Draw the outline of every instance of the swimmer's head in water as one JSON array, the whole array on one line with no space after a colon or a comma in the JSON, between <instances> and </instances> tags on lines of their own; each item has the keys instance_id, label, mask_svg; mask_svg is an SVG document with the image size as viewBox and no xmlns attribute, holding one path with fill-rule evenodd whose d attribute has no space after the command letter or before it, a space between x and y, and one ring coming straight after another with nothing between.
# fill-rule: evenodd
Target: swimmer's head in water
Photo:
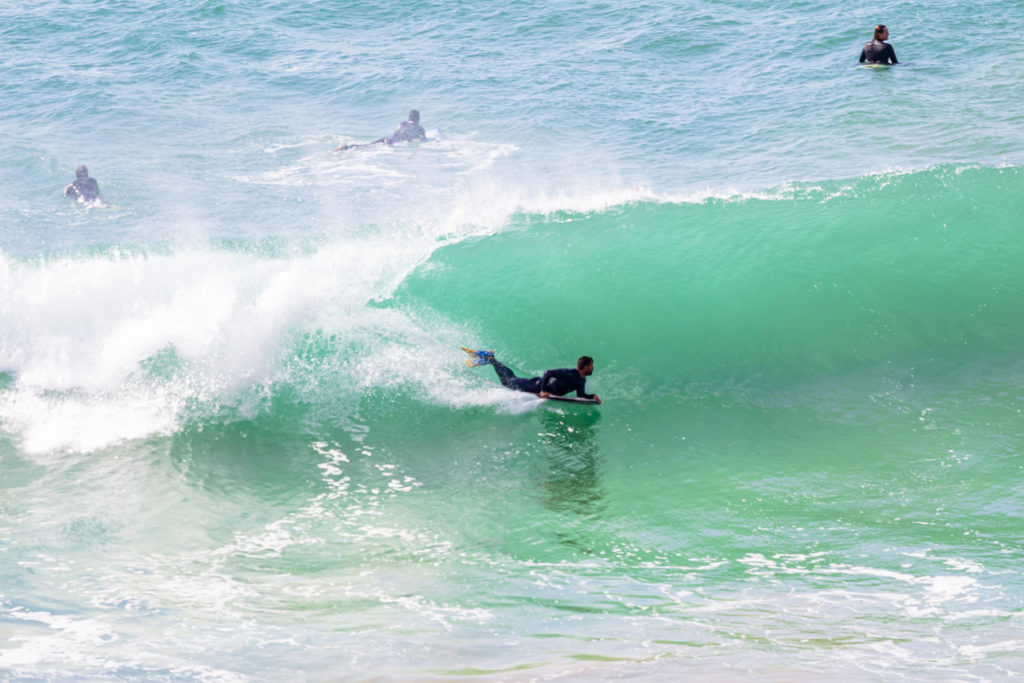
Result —
<instances>
[{"instance_id":1,"label":"swimmer's head in water","mask_svg":"<svg viewBox=\"0 0 1024 683\"><path fill-rule=\"evenodd\" d=\"M88 177L88 168L84 165L80 165L76 170L76 177L81 178Z\"/></svg>"},{"instance_id":2,"label":"swimmer's head in water","mask_svg":"<svg viewBox=\"0 0 1024 683\"><path fill-rule=\"evenodd\" d=\"M884 24L880 24L875 27L874 32L874 40L885 40L888 36L888 32L887 28Z\"/></svg>"},{"instance_id":3,"label":"swimmer's head in water","mask_svg":"<svg viewBox=\"0 0 1024 683\"><path fill-rule=\"evenodd\" d=\"M420 117L419 111L414 109L409 111L408 120L418 124Z\"/></svg>"}]
</instances>

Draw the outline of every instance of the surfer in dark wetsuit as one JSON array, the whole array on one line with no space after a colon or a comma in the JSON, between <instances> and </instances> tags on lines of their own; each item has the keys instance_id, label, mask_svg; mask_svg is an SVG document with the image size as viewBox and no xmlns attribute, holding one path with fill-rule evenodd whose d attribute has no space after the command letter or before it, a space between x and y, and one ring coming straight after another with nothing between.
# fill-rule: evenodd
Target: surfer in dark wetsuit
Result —
<instances>
[{"instance_id":1,"label":"surfer in dark wetsuit","mask_svg":"<svg viewBox=\"0 0 1024 683\"><path fill-rule=\"evenodd\" d=\"M76 179L65 188L64 196L68 198L84 201L93 201L99 199L99 191L98 182L93 178L89 177L86 165L81 165L76 170Z\"/></svg>"},{"instance_id":2,"label":"surfer in dark wetsuit","mask_svg":"<svg viewBox=\"0 0 1024 683\"><path fill-rule=\"evenodd\" d=\"M542 377L519 378L512 371L494 358L493 352L477 350L474 354L480 362L475 364L489 364L493 366L502 384L506 387L514 390L537 394L543 399L549 395L562 396L574 390L579 398L591 399L600 404L600 398L595 394L585 393L586 378L593 373L594 365L593 357L583 355L578 359L576 368L553 369L546 371Z\"/></svg>"},{"instance_id":3,"label":"surfer in dark wetsuit","mask_svg":"<svg viewBox=\"0 0 1024 683\"><path fill-rule=\"evenodd\" d=\"M338 147L333 151L339 151L378 144L391 145L398 142L402 142L426 139L425 131L419 124L420 115L418 111L414 109L409 111L408 120L400 123L391 137L384 137L369 143L361 144L343 145Z\"/></svg>"},{"instance_id":4,"label":"surfer in dark wetsuit","mask_svg":"<svg viewBox=\"0 0 1024 683\"><path fill-rule=\"evenodd\" d=\"M889 33L886 26L881 24L875 27L873 40L865 45L859 59L860 63L877 64L897 64L898 62L893 48L890 44L883 42L889 38Z\"/></svg>"}]
</instances>

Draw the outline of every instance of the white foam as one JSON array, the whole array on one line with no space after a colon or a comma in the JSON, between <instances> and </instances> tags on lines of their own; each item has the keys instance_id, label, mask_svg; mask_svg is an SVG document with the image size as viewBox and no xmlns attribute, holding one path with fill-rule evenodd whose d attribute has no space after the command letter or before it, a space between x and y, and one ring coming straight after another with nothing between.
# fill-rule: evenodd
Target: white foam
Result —
<instances>
[{"instance_id":1,"label":"white foam","mask_svg":"<svg viewBox=\"0 0 1024 683\"><path fill-rule=\"evenodd\" d=\"M259 410L270 386L293 379L295 343L305 334L330 336L347 355L336 363L337 383L357 390L372 386L414 386L428 401L455 406L491 406L514 413L537 408L536 400L499 389L487 373L468 374L451 350L476 336L449 320L419 320L409 313L376 307L442 245L507 229L516 214L585 213L637 201L672 201L640 185L624 185L608 170L555 169L568 180L552 184L549 173L533 173L533 164L514 145L432 134L427 143L333 155L328 140L309 138L264 149L266 154L281 158L278 167L235 179L246 184L315 187L323 224L337 227L322 243L282 256L213 248L203 243L205 217L193 214L186 201L168 214L189 244L153 254L112 250L104 254L19 262L0 252L0 370L14 377L0 395L0 422L30 453L54 450L91 451L119 441L175 431L193 407L230 405L248 414Z\"/></svg>"},{"instance_id":2,"label":"white foam","mask_svg":"<svg viewBox=\"0 0 1024 683\"><path fill-rule=\"evenodd\" d=\"M13 377L13 383L0 396L0 422L20 436L25 449L32 452L54 449L91 450L116 441L173 430L186 403L198 401L230 401L246 390L280 380L296 332L325 330L365 347L378 336L416 337L425 335L402 314L368 306L369 302L388 295L439 243L429 235L417 235L397 243L372 237L334 242L310 253L281 258L206 249L187 249L168 254L136 255L114 252L103 256L20 263L0 254L0 369Z\"/></svg>"},{"instance_id":3,"label":"white foam","mask_svg":"<svg viewBox=\"0 0 1024 683\"><path fill-rule=\"evenodd\" d=\"M456 358L458 345L472 336L447 320L417 320L410 313L372 305L386 298L439 247L489 229L479 227L480 213L442 215L430 207L417 207L413 220L342 236L310 250L278 257L199 246L152 254L113 250L106 254L24 262L0 254L0 369L14 379L0 395L0 424L18 437L24 450L35 453L59 449L86 452L123 440L173 432L191 407L231 405L248 415L258 410L270 386L293 380L295 343L305 335L331 336L344 358L336 360L333 380L356 391L372 386L416 386L426 400L454 406L493 405L514 413L536 407L530 401L473 378ZM500 225L507 207L482 218Z\"/></svg>"}]
</instances>

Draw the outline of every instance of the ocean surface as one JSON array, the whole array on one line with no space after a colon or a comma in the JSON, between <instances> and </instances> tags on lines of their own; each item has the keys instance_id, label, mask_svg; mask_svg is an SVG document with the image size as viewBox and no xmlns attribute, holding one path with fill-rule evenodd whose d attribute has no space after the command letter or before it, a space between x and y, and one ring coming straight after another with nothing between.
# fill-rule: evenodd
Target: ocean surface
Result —
<instances>
[{"instance_id":1,"label":"ocean surface","mask_svg":"<svg viewBox=\"0 0 1024 683\"><path fill-rule=\"evenodd\" d=\"M459 2L184 0L0 1L0 680L144 681L917 680L972 681L1024 676L1024 9L1020 1L847 3L831 0ZM558 404L502 388L489 367L467 368L461 346L490 349L520 374L536 374L593 355L599 407ZM856 58L878 22L888 24L900 66L860 68ZM388 135L416 107L427 141L331 151ZM103 202L80 205L61 196L80 163L99 181Z\"/></svg>"}]
</instances>

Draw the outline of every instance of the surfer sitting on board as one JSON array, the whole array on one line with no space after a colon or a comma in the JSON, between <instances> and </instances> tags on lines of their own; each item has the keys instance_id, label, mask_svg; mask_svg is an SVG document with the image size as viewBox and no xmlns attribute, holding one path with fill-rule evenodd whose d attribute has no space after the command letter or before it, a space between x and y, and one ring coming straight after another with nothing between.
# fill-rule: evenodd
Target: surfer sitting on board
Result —
<instances>
[{"instance_id":1,"label":"surfer sitting on board","mask_svg":"<svg viewBox=\"0 0 1024 683\"><path fill-rule=\"evenodd\" d=\"M390 138L386 137L380 138L370 143L345 145L337 147L334 151L339 151L378 144L391 145L398 142L426 139L425 131L419 124L420 115L418 111L414 109L409 111L408 120L400 123L393 134Z\"/></svg>"},{"instance_id":2,"label":"surfer sitting on board","mask_svg":"<svg viewBox=\"0 0 1024 683\"><path fill-rule=\"evenodd\" d=\"M890 44L883 42L890 36L887 28L884 24L880 24L875 27L873 40L865 45L859 59L860 63L877 64L897 64L898 62L893 48Z\"/></svg>"},{"instance_id":3,"label":"surfer sitting on board","mask_svg":"<svg viewBox=\"0 0 1024 683\"><path fill-rule=\"evenodd\" d=\"M586 378L593 373L594 362L592 357L584 355L579 358L575 368L550 369L541 377L519 378L507 367L496 360L492 351L477 351L461 347L474 358L465 362L471 366L476 366L489 364L493 366L502 384L506 387L514 390L537 394L542 398L546 398L550 395L562 396L574 390L579 398L592 400L598 404L602 403L596 394L586 394L585 389Z\"/></svg>"}]
</instances>

